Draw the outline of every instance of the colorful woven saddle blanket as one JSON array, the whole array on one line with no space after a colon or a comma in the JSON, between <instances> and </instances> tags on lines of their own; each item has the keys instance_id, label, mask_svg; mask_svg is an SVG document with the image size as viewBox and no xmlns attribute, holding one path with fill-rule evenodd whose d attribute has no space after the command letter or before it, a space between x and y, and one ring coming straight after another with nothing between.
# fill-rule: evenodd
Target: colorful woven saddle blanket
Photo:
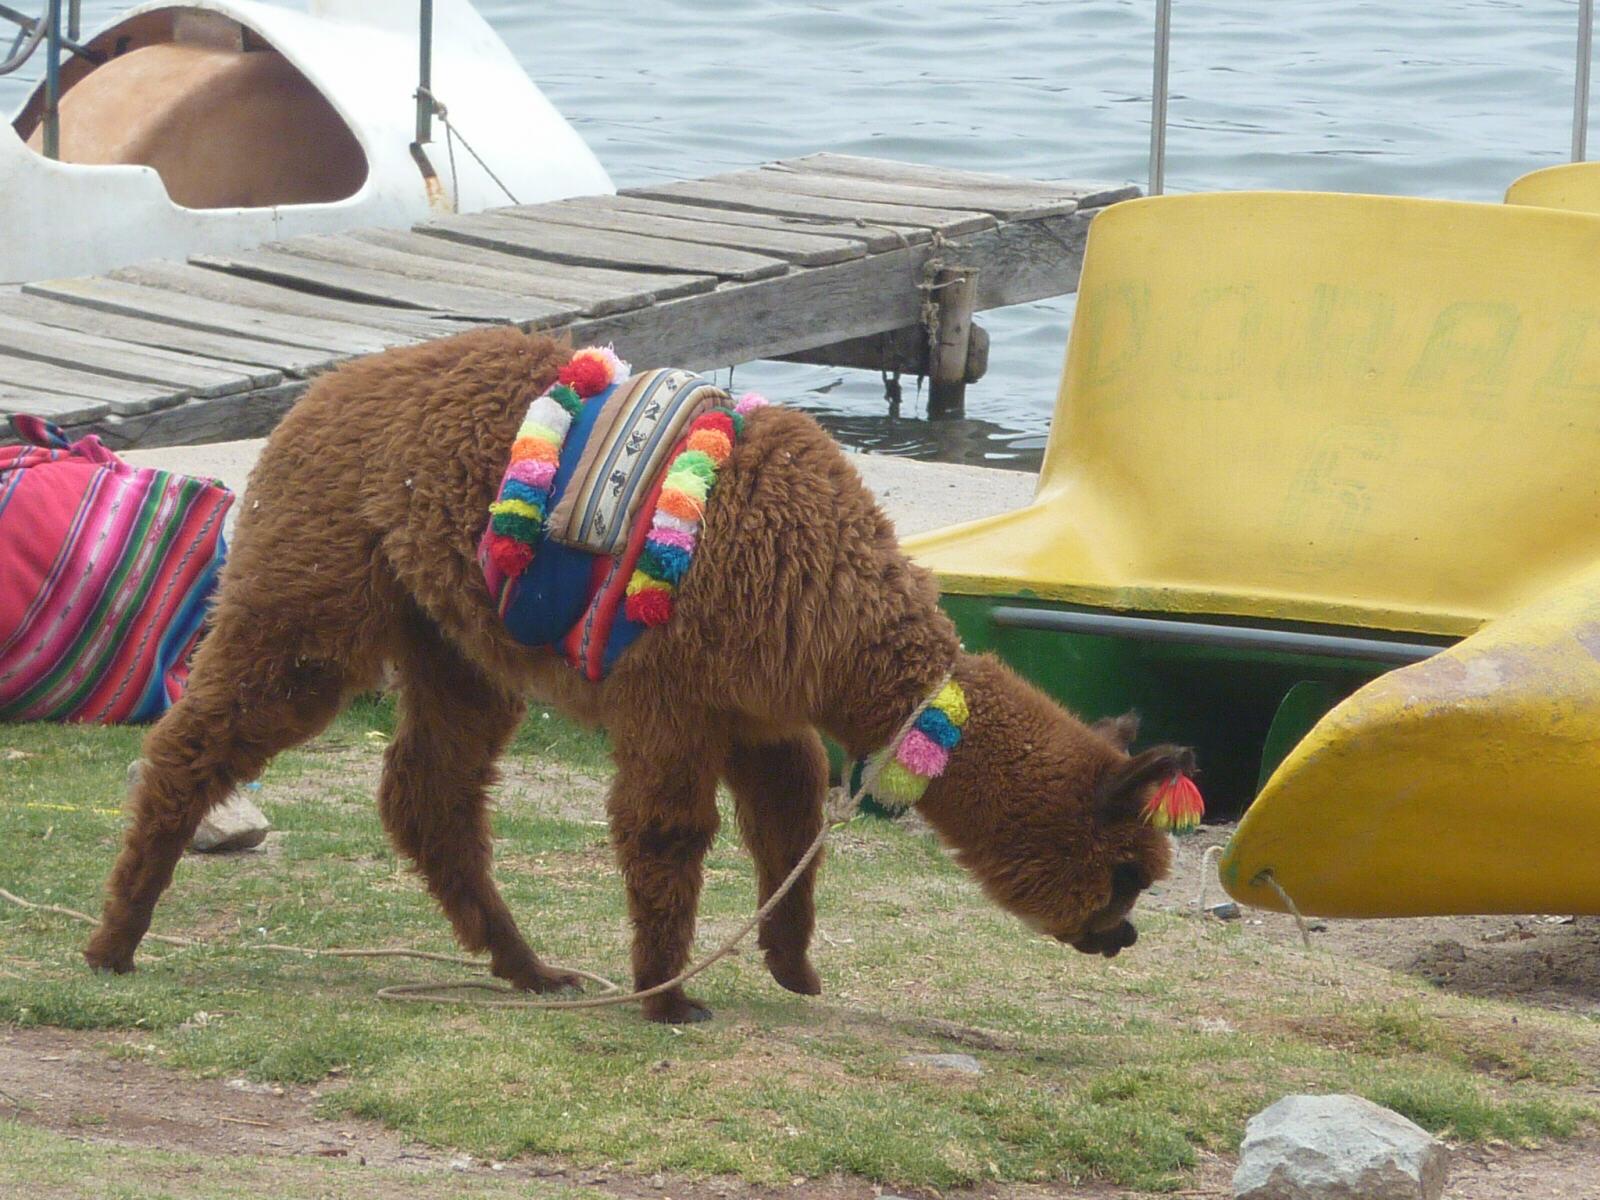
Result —
<instances>
[{"instance_id":1,"label":"colorful woven saddle blanket","mask_svg":"<svg viewBox=\"0 0 1600 1200\"><path fill-rule=\"evenodd\" d=\"M609 348L588 348L576 352L552 386L532 403L518 432L478 553L486 583L510 634L524 645L556 647L589 679L600 680L643 631L671 619L674 594L692 559L706 505L718 471L741 432L745 414L766 401L752 394L735 404L727 393L699 375L674 368L634 374Z\"/></svg>"},{"instance_id":2,"label":"colorful woven saddle blanket","mask_svg":"<svg viewBox=\"0 0 1600 1200\"><path fill-rule=\"evenodd\" d=\"M73 443L58 427L32 416L12 415L11 425L25 445L0 446L0 720L38 721L135 722L157 718L181 695L187 680L189 655L201 635L207 604L226 553L222 525L234 495L217 482L126 464L91 435Z\"/></svg>"}]
</instances>

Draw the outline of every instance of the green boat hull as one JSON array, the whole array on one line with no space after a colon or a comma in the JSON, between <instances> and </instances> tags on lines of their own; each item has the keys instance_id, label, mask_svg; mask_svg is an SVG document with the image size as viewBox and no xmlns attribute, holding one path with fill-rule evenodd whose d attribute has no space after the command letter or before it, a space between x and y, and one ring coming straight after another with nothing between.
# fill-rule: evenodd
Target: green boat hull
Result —
<instances>
[{"instance_id":1,"label":"green boat hull","mask_svg":"<svg viewBox=\"0 0 1600 1200\"><path fill-rule=\"evenodd\" d=\"M1140 743L1173 742L1195 747L1209 810L1216 816L1238 815L1247 807L1272 769L1327 711L1364 684L1394 668L1394 661L1223 645L1188 644L1144 637L1023 627L996 619L996 611L1082 613L1088 610L1021 597L946 594L940 602L957 625L967 651L991 652L1087 721L1135 710L1141 715ZM1318 635L1300 627L1273 632Z\"/></svg>"}]
</instances>

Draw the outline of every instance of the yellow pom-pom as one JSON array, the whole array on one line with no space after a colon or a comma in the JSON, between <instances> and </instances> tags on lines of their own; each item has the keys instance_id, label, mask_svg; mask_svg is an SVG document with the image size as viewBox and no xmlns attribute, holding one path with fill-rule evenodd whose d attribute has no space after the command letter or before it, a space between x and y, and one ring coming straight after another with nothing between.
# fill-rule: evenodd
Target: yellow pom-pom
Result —
<instances>
[{"instance_id":1,"label":"yellow pom-pom","mask_svg":"<svg viewBox=\"0 0 1600 1200\"><path fill-rule=\"evenodd\" d=\"M940 709L954 725L960 728L966 723L969 713L964 693L958 684L952 679L944 685L931 702L931 706Z\"/></svg>"},{"instance_id":2,"label":"yellow pom-pom","mask_svg":"<svg viewBox=\"0 0 1600 1200\"><path fill-rule=\"evenodd\" d=\"M892 760L883 766L871 785L870 794L881 803L900 806L910 806L920 799L927 786L927 780L911 772L898 762Z\"/></svg>"}]
</instances>

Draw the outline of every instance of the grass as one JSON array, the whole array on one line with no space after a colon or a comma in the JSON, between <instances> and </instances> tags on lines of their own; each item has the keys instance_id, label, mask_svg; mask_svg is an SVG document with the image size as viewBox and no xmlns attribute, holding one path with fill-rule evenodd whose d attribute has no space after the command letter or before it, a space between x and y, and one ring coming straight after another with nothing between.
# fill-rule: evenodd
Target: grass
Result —
<instances>
[{"instance_id":1,"label":"grass","mask_svg":"<svg viewBox=\"0 0 1600 1200\"><path fill-rule=\"evenodd\" d=\"M411 1200L543 1200L602 1200L604 1194L594 1190L522 1181L510 1188L458 1176L429 1179L414 1172L370 1167L353 1162L324 1159L261 1160L224 1156L210 1157L102 1146L8 1122L0 1122L0 1164L4 1164L0 1195L46 1200L61 1196L84 1200L258 1200L262 1197L313 1196L321 1200L370 1200L374 1196L404 1196Z\"/></svg>"},{"instance_id":2,"label":"grass","mask_svg":"<svg viewBox=\"0 0 1600 1200\"><path fill-rule=\"evenodd\" d=\"M317 742L274 763L255 794L276 830L266 853L218 859L187 855L156 915L157 930L202 938L206 945L182 950L145 943L136 975L111 979L89 973L78 955L87 930L55 916L0 905L0 1025L142 1031L111 1048L194 1074L297 1084L348 1081L323 1093L325 1114L372 1117L419 1141L504 1161L526 1152L644 1174L735 1175L762 1186L844 1172L890 1187L944 1189L988 1182L1103 1180L1152 1191L1183 1187L1204 1152L1234 1150L1247 1118L1288 1091L1356 1091L1451 1139L1523 1141L1567 1137L1597 1118L1584 1082L1600 1061L1600 1025L1580 1018L1452 996L1362 964L1264 942L1240 928L1157 911L1144 916L1139 947L1113 962L1077 957L996 912L924 831L865 819L834 837L820 890L816 959L828 992L812 1001L777 990L751 952L713 968L697 991L718 1013L711 1024L676 1029L649 1024L628 1008L568 1014L382 1003L378 987L440 972L403 960L334 960L257 952L260 943L454 950L442 915L383 840L370 796L393 715L386 703L360 703ZM546 959L626 980L627 920L602 821L605 740L536 710L515 740L496 816L498 881ZM124 770L137 753L137 730L12 725L0 733L0 886L39 902L93 911L119 841ZM0 1122L0 1177L34 1181L43 1196L80 1155L101 1155L97 1178L139 1152L94 1148ZM700 945L717 945L752 908L751 870L728 819L708 861ZM969 1052L984 1068L978 1077L916 1066L909 1054ZM205 1195L260 1192L247 1160ZM168 1195L192 1195L180 1156L167 1156ZM326 1183L281 1194L355 1194L332 1166Z\"/></svg>"}]
</instances>

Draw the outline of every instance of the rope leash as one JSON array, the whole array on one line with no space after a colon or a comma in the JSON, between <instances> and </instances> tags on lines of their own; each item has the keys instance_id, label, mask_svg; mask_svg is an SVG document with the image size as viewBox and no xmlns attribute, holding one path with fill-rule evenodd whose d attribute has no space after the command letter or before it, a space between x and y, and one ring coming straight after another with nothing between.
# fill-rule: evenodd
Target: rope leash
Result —
<instances>
[{"instance_id":1,"label":"rope leash","mask_svg":"<svg viewBox=\"0 0 1600 1200\"><path fill-rule=\"evenodd\" d=\"M1263 883L1270 887L1284 904L1296 922L1305 948L1311 949L1310 927L1307 921L1285 889L1276 880L1271 869L1267 868L1258 873L1252 881L1252 886L1259 886Z\"/></svg>"},{"instance_id":2,"label":"rope leash","mask_svg":"<svg viewBox=\"0 0 1600 1200\"><path fill-rule=\"evenodd\" d=\"M822 850L831 831L845 821L831 824L825 821L812 842L771 897L738 930L707 957L664 982L645 989L625 993L617 983L590 972L556 965L552 969L577 976L606 989L603 995L566 1000L534 998L505 983L484 979L455 982L418 982L393 985L378 989L377 997L385 1001L419 1003L470 1003L492 1007L564 1010L595 1008L637 1002L678 987L734 953L745 937L775 910ZM357 958L405 957L469 967L483 967L482 960L410 949L319 949L272 943L246 945L247 949L265 952L298 954L310 957ZM79 911L57 905L33 903L0 887L0 898L26 910L60 915L94 926L97 919ZM849 810L853 812L872 785L888 756L873 756L879 759L864 769L859 784L849 792ZM950 677L948 673L900 727L891 746L904 738ZM183 948L207 944L199 940L147 932L144 939ZM494 994L486 999L481 992Z\"/></svg>"}]
</instances>

